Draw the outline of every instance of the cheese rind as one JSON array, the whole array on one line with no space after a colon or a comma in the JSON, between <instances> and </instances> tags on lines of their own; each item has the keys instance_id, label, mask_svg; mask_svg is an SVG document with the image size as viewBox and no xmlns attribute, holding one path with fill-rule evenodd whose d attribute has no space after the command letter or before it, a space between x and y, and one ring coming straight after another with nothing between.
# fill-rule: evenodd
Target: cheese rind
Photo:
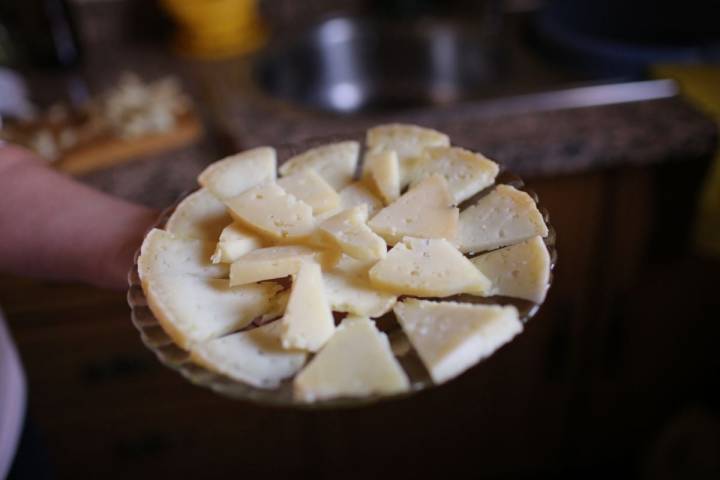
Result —
<instances>
[{"instance_id":1,"label":"cheese rind","mask_svg":"<svg viewBox=\"0 0 720 480\"><path fill-rule=\"evenodd\" d=\"M368 223L371 229L386 240L388 244L395 244L406 236L410 236L422 238L445 238L453 241L457 233L459 213L457 208L452 207L453 200L447 189L447 183L443 177L437 174L426 178L413 188L409 190L397 200L376 214Z\"/></svg>"},{"instance_id":2,"label":"cheese rind","mask_svg":"<svg viewBox=\"0 0 720 480\"><path fill-rule=\"evenodd\" d=\"M517 309L512 306L483 305L449 302L437 302L407 299L397 303L394 309L398 321L429 372L434 382L438 384L443 383L459 375L482 359L487 357L522 331L522 325L518 317Z\"/></svg>"},{"instance_id":3,"label":"cheese rind","mask_svg":"<svg viewBox=\"0 0 720 480\"><path fill-rule=\"evenodd\" d=\"M400 170L398 157L395 151L390 150L373 153L371 152L365 156L364 167L364 177L368 179L373 185L382 198L385 204L390 204L399 198L401 187Z\"/></svg>"},{"instance_id":4,"label":"cheese rind","mask_svg":"<svg viewBox=\"0 0 720 480\"><path fill-rule=\"evenodd\" d=\"M530 239L520 243L483 254L471 259L472 263L492 282L491 295L501 295L524 299L540 304L545 298L549 282L550 272L550 256L542 237L536 236Z\"/></svg>"},{"instance_id":5,"label":"cheese rind","mask_svg":"<svg viewBox=\"0 0 720 480\"><path fill-rule=\"evenodd\" d=\"M318 173L311 169L306 169L294 173L278 180L277 184L290 194L309 205L312 209L314 214L318 214L338 208L340 204L340 198L338 194Z\"/></svg>"},{"instance_id":6,"label":"cheese rind","mask_svg":"<svg viewBox=\"0 0 720 480\"><path fill-rule=\"evenodd\" d=\"M138 263L138 271L141 281L150 275L161 274L188 274L206 277L226 277L228 273L228 266L223 264L217 265L210 264L210 260L214 247L214 243L195 239L178 238L168 232L158 229L152 229L146 236L141 247Z\"/></svg>"},{"instance_id":7,"label":"cheese rind","mask_svg":"<svg viewBox=\"0 0 720 480\"><path fill-rule=\"evenodd\" d=\"M462 293L486 294L491 286L490 281L465 257L445 239L422 239L406 237L389 251L386 258L375 264L369 271L369 277L373 286L393 293L426 297L444 297Z\"/></svg>"},{"instance_id":8,"label":"cheese rind","mask_svg":"<svg viewBox=\"0 0 720 480\"><path fill-rule=\"evenodd\" d=\"M181 348L188 349L193 345L219 337L246 326L272 308L274 295L282 288L275 284L269 283L230 288L228 280L198 277L193 275L158 274L147 277L145 284L145 290L149 306L163 328Z\"/></svg>"},{"instance_id":9,"label":"cheese rind","mask_svg":"<svg viewBox=\"0 0 720 480\"><path fill-rule=\"evenodd\" d=\"M191 238L209 241L216 241L223 229L231 220L224 204L207 189L202 188L187 196L178 204L165 225L165 230L180 238Z\"/></svg>"},{"instance_id":10,"label":"cheese rind","mask_svg":"<svg viewBox=\"0 0 720 480\"><path fill-rule=\"evenodd\" d=\"M240 257L230 266L230 285L233 286L253 283L285 277L297 273L303 261L321 261L324 257L323 252L310 247L290 245L286 246L267 247L255 250Z\"/></svg>"},{"instance_id":11,"label":"cheese rind","mask_svg":"<svg viewBox=\"0 0 720 480\"><path fill-rule=\"evenodd\" d=\"M296 348L316 352L324 345L333 334L335 330L334 318L325 294L321 269L318 263L305 261L301 265L294 279L286 311L281 321L281 333L282 343L285 348Z\"/></svg>"},{"instance_id":12,"label":"cheese rind","mask_svg":"<svg viewBox=\"0 0 720 480\"><path fill-rule=\"evenodd\" d=\"M258 236L248 230L236 222L234 222L225 227L220 234L219 239L211 259L212 263L232 263L242 256L254 250L261 248L263 244L263 240Z\"/></svg>"},{"instance_id":13,"label":"cheese rind","mask_svg":"<svg viewBox=\"0 0 720 480\"><path fill-rule=\"evenodd\" d=\"M319 230L345 253L359 260L375 260L386 257L387 249L386 242L366 225L367 215L367 205L361 205L339 213L320 224Z\"/></svg>"},{"instance_id":14,"label":"cheese rind","mask_svg":"<svg viewBox=\"0 0 720 480\"><path fill-rule=\"evenodd\" d=\"M306 361L307 353L299 350L287 350L282 347L279 332L279 322L273 322L257 328L240 332L197 345L192 350L192 359L196 362L211 370L225 375L232 379L260 388L273 388L278 386L281 381L292 376L302 368Z\"/></svg>"},{"instance_id":15,"label":"cheese rind","mask_svg":"<svg viewBox=\"0 0 720 480\"><path fill-rule=\"evenodd\" d=\"M374 265L376 261L360 261L344 254L335 267L323 272L323 280L327 297L333 311L350 313L361 316L367 316L373 318L379 317L390 311L397 300L396 295L375 288L369 283L368 270Z\"/></svg>"},{"instance_id":16,"label":"cheese rind","mask_svg":"<svg viewBox=\"0 0 720 480\"><path fill-rule=\"evenodd\" d=\"M416 162L411 173L411 187L417 184L427 177L433 174L440 174L447 180L448 189L454 198L454 203L458 204L474 195L481 190L492 185L499 171L498 165L480 154L457 147L431 147L425 149Z\"/></svg>"},{"instance_id":17,"label":"cheese rind","mask_svg":"<svg viewBox=\"0 0 720 480\"><path fill-rule=\"evenodd\" d=\"M220 199L225 199L235 196L252 187L261 184L274 181L276 178L277 162L275 149L271 147L259 147L227 157L208 166L198 177L198 183L206 188Z\"/></svg>"},{"instance_id":18,"label":"cheese rind","mask_svg":"<svg viewBox=\"0 0 720 480\"><path fill-rule=\"evenodd\" d=\"M280 166L281 175L286 176L302 170L309 169L314 170L336 190L340 190L352 181L357 167L359 152L359 143L354 141L346 141L319 146L293 157Z\"/></svg>"},{"instance_id":19,"label":"cheese rind","mask_svg":"<svg viewBox=\"0 0 720 480\"><path fill-rule=\"evenodd\" d=\"M401 188L409 183L412 170L417 159L425 148L435 146L450 146L450 140L447 135L435 130L414 125L395 123L373 127L367 131L366 144L371 152L379 152L393 149L398 155L400 166Z\"/></svg>"},{"instance_id":20,"label":"cheese rind","mask_svg":"<svg viewBox=\"0 0 720 480\"><path fill-rule=\"evenodd\" d=\"M362 397L376 394L387 395L397 394L408 391L410 387L409 379L393 355L386 335L378 330L373 322L367 318L355 317L347 317L327 344L296 377L294 383L294 394L297 399L308 402L344 397Z\"/></svg>"},{"instance_id":21,"label":"cheese rind","mask_svg":"<svg viewBox=\"0 0 720 480\"><path fill-rule=\"evenodd\" d=\"M467 208L461 212L458 233L456 242L460 250L465 253L485 251L521 242L537 235L544 237L548 235L548 229L534 201L527 193L506 185L498 185L494 190L482 198L474 205Z\"/></svg>"},{"instance_id":22,"label":"cheese rind","mask_svg":"<svg viewBox=\"0 0 720 480\"><path fill-rule=\"evenodd\" d=\"M314 220L311 207L286 192L279 186L273 182L250 188L241 194L225 201L231 215L235 220L261 234L277 240L297 238L310 234L314 227Z\"/></svg>"}]
</instances>

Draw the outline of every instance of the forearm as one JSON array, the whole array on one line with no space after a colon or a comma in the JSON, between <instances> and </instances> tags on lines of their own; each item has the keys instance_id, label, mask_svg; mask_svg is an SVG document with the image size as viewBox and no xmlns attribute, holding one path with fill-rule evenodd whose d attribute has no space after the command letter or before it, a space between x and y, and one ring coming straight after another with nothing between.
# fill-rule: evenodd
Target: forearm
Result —
<instances>
[{"instance_id":1,"label":"forearm","mask_svg":"<svg viewBox=\"0 0 720 480\"><path fill-rule=\"evenodd\" d=\"M46 167L43 163L25 150L7 146L0 148L0 271L45 278L83 281L100 286L120 289L126 285L125 276L129 268L134 250L139 246L143 234L157 214L153 210L120 200L92 189Z\"/></svg>"}]
</instances>

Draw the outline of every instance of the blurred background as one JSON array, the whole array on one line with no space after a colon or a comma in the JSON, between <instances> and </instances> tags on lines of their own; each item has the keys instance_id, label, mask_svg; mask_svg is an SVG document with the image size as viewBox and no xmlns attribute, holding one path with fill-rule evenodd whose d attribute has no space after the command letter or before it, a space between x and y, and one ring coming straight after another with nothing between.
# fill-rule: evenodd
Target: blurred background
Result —
<instances>
[{"instance_id":1,"label":"blurred background","mask_svg":"<svg viewBox=\"0 0 720 480\"><path fill-rule=\"evenodd\" d=\"M152 207L164 208L194 186L197 172L223 155L253 146L341 138L381 122L400 121L436 128L449 134L455 144L482 152L522 177L538 193L558 234L559 260L549 298L526 332L487 361L445 386L406 399L358 409L311 412L271 408L228 400L196 387L160 364L138 339L123 295L82 286L0 277L0 300L20 349L29 381L29 410L37 429L38 462L46 462L59 478L226 478L228 474L264 478L345 478L470 476L484 478L581 478L720 479L720 165L716 157L720 104L720 11L717 2L652 0L311 0L0 0L0 137L35 148L50 164L99 189Z\"/></svg>"}]
</instances>

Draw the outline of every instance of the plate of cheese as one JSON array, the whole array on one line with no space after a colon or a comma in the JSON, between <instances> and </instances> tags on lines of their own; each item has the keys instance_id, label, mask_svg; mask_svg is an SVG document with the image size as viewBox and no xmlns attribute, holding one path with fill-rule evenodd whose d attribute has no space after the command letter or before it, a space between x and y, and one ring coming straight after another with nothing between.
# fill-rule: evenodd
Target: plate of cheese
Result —
<instances>
[{"instance_id":1,"label":"plate of cheese","mask_svg":"<svg viewBox=\"0 0 720 480\"><path fill-rule=\"evenodd\" d=\"M406 395L446 383L479 364L518 335L543 302L551 283L555 257L555 234L535 193L525 190L522 181L481 154L451 144L450 137L436 130L408 124L386 124L371 128L364 134L322 143L255 148L224 158L208 166L198 177L199 187L164 212L147 234L129 276L132 319L146 345L166 364L194 383L230 397L268 404L314 407L363 404Z\"/></svg>"}]
</instances>

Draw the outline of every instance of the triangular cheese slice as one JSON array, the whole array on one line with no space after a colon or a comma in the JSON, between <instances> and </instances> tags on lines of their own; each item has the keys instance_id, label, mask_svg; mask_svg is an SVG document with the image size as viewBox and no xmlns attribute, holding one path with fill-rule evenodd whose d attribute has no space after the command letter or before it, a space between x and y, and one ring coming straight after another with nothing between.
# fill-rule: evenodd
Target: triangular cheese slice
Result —
<instances>
[{"instance_id":1,"label":"triangular cheese slice","mask_svg":"<svg viewBox=\"0 0 720 480\"><path fill-rule=\"evenodd\" d=\"M489 291L491 285L488 279L448 241L443 239L422 239L406 237L389 251L385 259L381 260L372 267L369 272L370 281L374 286L396 294L401 294L426 297L444 297L462 293L470 293L482 295Z\"/></svg>"},{"instance_id":2,"label":"triangular cheese slice","mask_svg":"<svg viewBox=\"0 0 720 480\"><path fill-rule=\"evenodd\" d=\"M225 200L226 204L232 217L244 225L264 235L276 240L302 237L310 234L315 225L311 207L288 193L275 183L268 183L254 187L235 197Z\"/></svg>"},{"instance_id":3,"label":"triangular cheese slice","mask_svg":"<svg viewBox=\"0 0 720 480\"><path fill-rule=\"evenodd\" d=\"M387 395L398 394L409 390L410 384L407 376L393 355L387 336L376 328L374 322L366 318L347 317L328 343L298 375L294 382L294 392L297 399L308 402L345 397L363 397L371 395Z\"/></svg>"},{"instance_id":4,"label":"triangular cheese slice","mask_svg":"<svg viewBox=\"0 0 720 480\"><path fill-rule=\"evenodd\" d=\"M526 299L536 303L541 303L544 299L548 288L550 273L550 257L546 246L541 237L537 236L518 244L489 252L473 258L472 262L492 283L490 294Z\"/></svg>"},{"instance_id":5,"label":"triangular cheese slice","mask_svg":"<svg viewBox=\"0 0 720 480\"><path fill-rule=\"evenodd\" d=\"M260 237L236 222L233 222L222 230L214 253L211 258L213 263L232 263L242 256L252 251L262 247L263 241Z\"/></svg>"},{"instance_id":6,"label":"triangular cheese slice","mask_svg":"<svg viewBox=\"0 0 720 480\"><path fill-rule=\"evenodd\" d=\"M453 200L447 189L447 183L441 175L432 175L408 191L397 200L374 216L367 224L391 245L396 243L406 236L410 236L422 238L445 238L450 240L454 239L457 233L459 212L457 208L452 207Z\"/></svg>"},{"instance_id":7,"label":"triangular cheese slice","mask_svg":"<svg viewBox=\"0 0 720 480\"><path fill-rule=\"evenodd\" d=\"M518 318L518 313L515 307L511 306L482 305L452 302L436 302L408 299L397 304L394 309L398 321L429 372L434 382L439 384L447 381L462 373L480 360L489 356L523 330L522 325Z\"/></svg>"},{"instance_id":8,"label":"triangular cheese slice","mask_svg":"<svg viewBox=\"0 0 720 480\"><path fill-rule=\"evenodd\" d=\"M379 211L383 208L383 203L370 189L361 182L355 182L350 184L340 191L341 207L343 210L351 208L356 206L365 204L368 208L368 215L370 219Z\"/></svg>"},{"instance_id":9,"label":"triangular cheese slice","mask_svg":"<svg viewBox=\"0 0 720 480\"><path fill-rule=\"evenodd\" d=\"M411 187L430 175L435 174L440 174L447 180L448 188L454 199L454 203L458 204L474 195L481 190L493 184L500 168L496 163L479 154L457 147L432 147L424 150L415 165L411 173Z\"/></svg>"},{"instance_id":10,"label":"triangular cheese slice","mask_svg":"<svg viewBox=\"0 0 720 480\"><path fill-rule=\"evenodd\" d=\"M218 279L204 278L191 275L161 275L148 276L145 289L149 306L163 328L179 346L186 349L195 344L200 343L222 336L246 326L272 308L274 304L272 299L281 287L272 283L257 284L240 287L230 287L227 279Z\"/></svg>"},{"instance_id":11,"label":"triangular cheese slice","mask_svg":"<svg viewBox=\"0 0 720 480\"><path fill-rule=\"evenodd\" d=\"M389 204L395 201L400 196L401 182L398 156L395 151L390 150L374 153L369 153L365 156L363 177L367 179L375 188L382 198L385 204Z\"/></svg>"},{"instance_id":12,"label":"triangular cheese slice","mask_svg":"<svg viewBox=\"0 0 720 480\"><path fill-rule=\"evenodd\" d=\"M467 253L486 251L520 242L537 235L544 237L549 233L542 216L533 200L527 193L506 185L498 185L495 189L481 199L474 205L467 208L461 212L460 221L456 243L462 252Z\"/></svg>"},{"instance_id":13,"label":"triangular cheese slice","mask_svg":"<svg viewBox=\"0 0 720 480\"><path fill-rule=\"evenodd\" d=\"M247 253L233 262L230 268L230 285L234 286L247 284L289 276L297 273L303 261L327 261L328 256L334 256L333 252L325 252L305 246L288 245L262 248Z\"/></svg>"},{"instance_id":14,"label":"triangular cheese slice","mask_svg":"<svg viewBox=\"0 0 720 480\"><path fill-rule=\"evenodd\" d=\"M260 388L273 388L278 386L281 381L294 375L305 364L307 353L299 350L287 350L282 347L279 331L279 322L273 322L257 328L240 332L197 345L192 350L192 359L207 368L244 383Z\"/></svg>"},{"instance_id":15,"label":"triangular cheese slice","mask_svg":"<svg viewBox=\"0 0 720 480\"><path fill-rule=\"evenodd\" d=\"M379 317L390 311L397 300L396 295L374 288L369 282L368 271L376 263L372 261L359 261L344 254L335 267L323 272L323 279L328 300L333 311L348 313L375 318Z\"/></svg>"},{"instance_id":16,"label":"triangular cheese slice","mask_svg":"<svg viewBox=\"0 0 720 480\"><path fill-rule=\"evenodd\" d=\"M334 318L325 294L321 269L318 263L312 262L303 262L297 274L294 279L286 311L281 321L281 333L282 343L285 348L295 348L316 352L327 342L335 330Z\"/></svg>"},{"instance_id":17,"label":"triangular cheese slice","mask_svg":"<svg viewBox=\"0 0 720 480\"><path fill-rule=\"evenodd\" d=\"M345 253L359 260L375 260L386 257L387 249L386 242L366 225L367 215L367 205L361 205L339 213L320 224L319 230Z\"/></svg>"},{"instance_id":18,"label":"triangular cheese slice","mask_svg":"<svg viewBox=\"0 0 720 480\"><path fill-rule=\"evenodd\" d=\"M219 198L224 199L235 196L256 185L274 181L276 177L276 150L270 147L258 147L223 159L208 166L198 177L199 184L206 188Z\"/></svg>"},{"instance_id":19,"label":"triangular cheese slice","mask_svg":"<svg viewBox=\"0 0 720 480\"><path fill-rule=\"evenodd\" d=\"M370 151L375 152L392 150L397 153L400 164L401 188L408 184L410 180L409 175L413 168L415 162L425 148L435 146L450 146L450 140L447 135L432 129L406 124L395 123L376 126L367 131L366 143Z\"/></svg>"},{"instance_id":20,"label":"triangular cheese slice","mask_svg":"<svg viewBox=\"0 0 720 480\"><path fill-rule=\"evenodd\" d=\"M143 242L138 260L138 267L139 275L142 281L148 276L158 274L188 274L206 277L226 277L228 273L228 266L223 264L217 265L210 264L210 260L214 247L214 243L195 239L178 238L168 232L158 229L153 229L146 236Z\"/></svg>"},{"instance_id":21,"label":"triangular cheese slice","mask_svg":"<svg viewBox=\"0 0 720 480\"><path fill-rule=\"evenodd\" d=\"M336 190L340 190L352 181L356 171L359 153L359 143L352 141L346 141L319 146L291 158L280 167L280 173L284 176L306 169L313 169L322 177Z\"/></svg>"},{"instance_id":22,"label":"triangular cheese slice","mask_svg":"<svg viewBox=\"0 0 720 480\"><path fill-rule=\"evenodd\" d=\"M281 178L277 182L285 191L311 206L314 214L330 211L338 208L340 204L340 198L336 191L317 173L314 170L306 169Z\"/></svg>"},{"instance_id":23,"label":"triangular cheese slice","mask_svg":"<svg viewBox=\"0 0 720 480\"><path fill-rule=\"evenodd\" d=\"M216 241L222 231L231 219L224 204L204 187L187 196L179 203L165 224L165 230L180 238L192 238L210 241Z\"/></svg>"}]
</instances>

